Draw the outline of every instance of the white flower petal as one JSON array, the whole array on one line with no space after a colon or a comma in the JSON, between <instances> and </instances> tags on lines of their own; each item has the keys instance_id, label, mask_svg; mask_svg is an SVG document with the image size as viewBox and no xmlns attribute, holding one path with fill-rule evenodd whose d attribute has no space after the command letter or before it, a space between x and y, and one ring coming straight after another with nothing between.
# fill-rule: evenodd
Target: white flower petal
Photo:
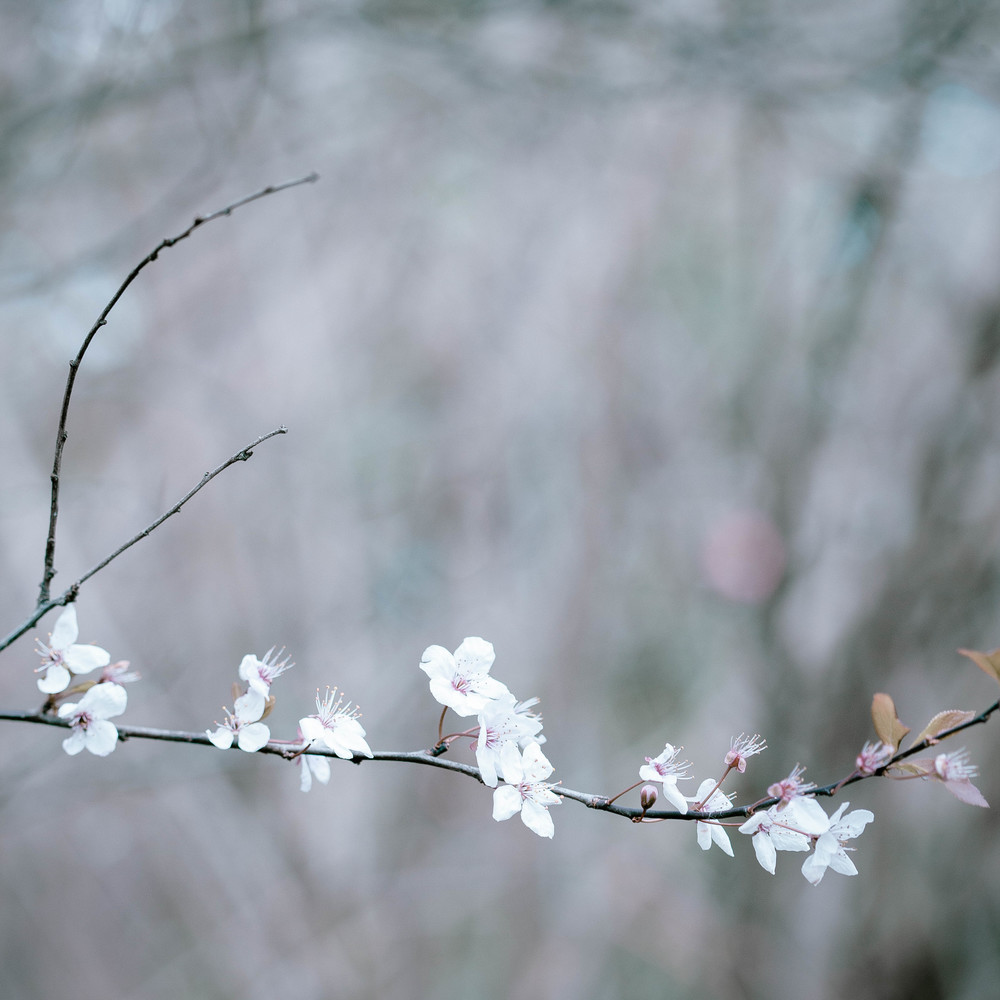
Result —
<instances>
[{"instance_id":1,"label":"white flower petal","mask_svg":"<svg viewBox=\"0 0 1000 1000\"><path fill-rule=\"evenodd\" d=\"M480 739L476 749L476 758L483 782L487 787L496 788L498 784L497 766L499 755L497 751L488 747Z\"/></svg>"},{"instance_id":2,"label":"white flower petal","mask_svg":"<svg viewBox=\"0 0 1000 1000\"><path fill-rule=\"evenodd\" d=\"M525 780L529 782L542 781L553 773L554 768L542 752L537 742L533 742L526 747L522 755L522 770Z\"/></svg>"},{"instance_id":3,"label":"white flower petal","mask_svg":"<svg viewBox=\"0 0 1000 1000\"><path fill-rule=\"evenodd\" d=\"M815 844L813 857L820 863L827 867L830 864L832 859L841 849L840 843L832 833L826 833L819 837Z\"/></svg>"},{"instance_id":4,"label":"white flower petal","mask_svg":"<svg viewBox=\"0 0 1000 1000\"><path fill-rule=\"evenodd\" d=\"M479 637L466 637L455 652L454 659L459 673L463 676L468 677L483 673L487 673L495 660L495 653L493 645L489 642Z\"/></svg>"},{"instance_id":5,"label":"white flower petal","mask_svg":"<svg viewBox=\"0 0 1000 1000\"><path fill-rule=\"evenodd\" d=\"M106 756L113 752L117 744L118 731L114 724L103 719L95 719L90 722L86 731L86 749L97 756Z\"/></svg>"},{"instance_id":6,"label":"white flower petal","mask_svg":"<svg viewBox=\"0 0 1000 1000\"><path fill-rule=\"evenodd\" d=\"M270 729L265 723L255 722L241 727L237 738L237 742L240 749L246 752L256 752L266 745L270 738Z\"/></svg>"},{"instance_id":7,"label":"white flower petal","mask_svg":"<svg viewBox=\"0 0 1000 1000\"><path fill-rule=\"evenodd\" d=\"M243 724L256 722L262 717L266 703L266 697L258 691L251 687L247 692L236 699L234 703L234 710L236 718Z\"/></svg>"},{"instance_id":8,"label":"white flower petal","mask_svg":"<svg viewBox=\"0 0 1000 1000\"><path fill-rule=\"evenodd\" d=\"M110 662L110 653L98 646L86 644L75 644L65 650L64 661L68 668L75 674L86 674L97 668L107 666Z\"/></svg>"},{"instance_id":9,"label":"white flower petal","mask_svg":"<svg viewBox=\"0 0 1000 1000\"><path fill-rule=\"evenodd\" d=\"M78 636L78 625L75 604L67 604L55 624L51 634L50 645L52 649L65 650L75 642Z\"/></svg>"},{"instance_id":10,"label":"white flower petal","mask_svg":"<svg viewBox=\"0 0 1000 1000\"><path fill-rule=\"evenodd\" d=\"M674 781L663 781L662 789L664 795L673 806L682 814L686 814L689 808L687 799L680 791Z\"/></svg>"},{"instance_id":11,"label":"white flower petal","mask_svg":"<svg viewBox=\"0 0 1000 1000\"><path fill-rule=\"evenodd\" d=\"M831 827L839 822L841 817L849 806L849 802L843 802L829 818L830 825Z\"/></svg>"},{"instance_id":12,"label":"white flower petal","mask_svg":"<svg viewBox=\"0 0 1000 1000\"><path fill-rule=\"evenodd\" d=\"M325 729L320 720L312 716L299 719L299 728L306 742L310 744L322 740L325 734Z\"/></svg>"},{"instance_id":13,"label":"white flower petal","mask_svg":"<svg viewBox=\"0 0 1000 1000\"><path fill-rule=\"evenodd\" d=\"M758 861L763 868L774 876L776 868L776 850L768 834L764 833L758 833L752 837L755 853Z\"/></svg>"},{"instance_id":14,"label":"white flower petal","mask_svg":"<svg viewBox=\"0 0 1000 1000\"><path fill-rule=\"evenodd\" d=\"M424 651L419 666L430 678L446 678L450 680L454 675L456 669L454 657L451 652L439 645L431 645Z\"/></svg>"},{"instance_id":15,"label":"white flower petal","mask_svg":"<svg viewBox=\"0 0 1000 1000\"><path fill-rule=\"evenodd\" d=\"M100 683L90 688L84 695L79 704L78 711L87 713L97 719L107 719L122 714L127 706L127 690L120 685L112 683Z\"/></svg>"},{"instance_id":16,"label":"white flower petal","mask_svg":"<svg viewBox=\"0 0 1000 1000\"><path fill-rule=\"evenodd\" d=\"M338 739L336 734L328 729L324 729L323 735L317 742L334 752L339 758L349 760L353 759L354 755L353 751L345 745Z\"/></svg>"},{"instance_id":17,"label":"white flower petal","mask_svg":"<svg viewBox=\"0 0 1000 1000\"><path fill-rule=\"evenodd\" d=\"M830 859L829 867L840 874L851 876L858 874L858 870L848 855L842 849Z\"/></svg>"},{"instance_id":18,"label":"white flower petal","mask_svg":"<svg viewBox=\"0 0 1000 1000\"><path fill-rule=\"evenodd\" d=\"M874 815L870 810L858 809L845 816L837 825L837 834L839 839L852 839L858 837L863 831L866 825L874 820Z\"/></svg>"},{"instance_id":19,"label":"white flower petal","mask_svg":"<svg viewBox=\"0 0 1000 1000\"><path fill-rule=\"evenodd\" d=\"M360 753L369 758L374 757L365 739L365 730L356 718L349 716L341 716L334 719L332 727L338 741L355 753Z\"/></svg>"},{"instance_id":20,"label":"white flower petal","mask_svg":"<svg viewBox=\"0 0 1000 1000\"><path fill-rule=\"evenodd\" d=\"M528 798L533 801L541 805L546 806L561 804L562 800L556 792L549 786L543 783L538 783L529 786Z\"/></svg>"},{"instance_id":21,"label":"white flower petal","mask_svg":"<svg viewBox=\"0 0 1000 1000\"><path fill-rule=\"evenodd\" d=\"M499 765L501 774L506 782L516 784L520 783L524 778L521 753L518 749L516 744L506 743L501 749L499 757Z\"/></svg>"},{"instance_id":22,"label":"white flower petal","mask_svg":"<svg viewBox=\"0 0 1000 1000\"><path fill-rule=\"evenodd\" d=\"M430 679L430 689L435 700L456 712L459 716L466 717L478 714L488 703L490 699L484 694L473 691L461 691L454 686L453 678L434 677Z\"/></svg>"},{"instance_id":23,"label":"white flower petal","mask_svg":"<svg viewBox=\"0 0 1000 1000\"><path fill-rule=\"evenodd\" d=\"M711 828L711 839L729 856L734 858L734 853L726 830L721 826L717 824L708 824Z\"/></svg>"},{"instance_id":24,"label":"white flower petal","mask_svg":"<svg viewBox=\"0 0 1000 1000\"><path fill-rule=\"evenodd\" d=\"M63 740L62 745L66 753L70 755L75 755L81 752L86 746L86 739L84 731L79 728L73 730L69 736Z\"/></svg>"},{"instance_id":25,"label":"white flower petal","mask_svg":"<svg viewBox=\"0 0 1000 1000\"><path fill-rule=\"evenodd\" d=\"M487 675L481 675L475 679L474 684L477 692L485 696L491 701L508 697L513 697L507 686L502 682L494 678Z\"/></svg>"},{"instance_id":26,"label":"white flower petal","mask_svg":"<svg viewBox=\"0 0 1000 1000\"><path fill-rule=\"evenodd\" d=\"M809 850L812 845L809 838L797 832L774 825L769 832L770 839L777 850L800 852Z\"/></svg>"},{"instance_id":27,"label":"white flower petal","mask_svg":"<svg viewBox=\"0 0 1000 1000\"><path fill-rule=\"evenodd\" d=\"M219 727L213 732L206 730L206 735L211 743L220 749L227 750L231 748L235 734L230 729L223 727Z\"/></svg>"},{"instance_id":28,"label":"white flower petal","mask_svg":"<svg viewBox=\"0 0 1000 1000\"><path fill-rule=\"evenodd\" d=\"M804 860L801 870L805 878L813 885L818 885L822 879L827 869L827 865L813 854L808 857Z\"/></svg>"},{"instance_id":29,"label":"white flower petal","mask_svg":"<svg viewBox=\"0 0 1000 1000\"><path fill-rule=\"evenodd\" d=\"M260 661L254 654L246 654L243 658L238 668L238 676L245 681L249 681L253 678L260 678Z\"/></svg>"},{"instance_id":30,"label":"white flower petal","mask_svg":"<svg viewBox=\"0 0 1000 1000\"><path fill-rule=\"evenodd\" d=\"M304 759L307 769L311 771L316 780L323 784L328 784L331 772L329 760L325 757L312 755L304 755Z\"/></svg>"},{"instance_id":31,"label":"white flower petal","mask_svg":"<svg viewBox=\"0 0 1000 1000\"><path fill-rule=\"evenodd\" d=\"M310 768L303 757L300 762L300 791L307 793L311 790L312 782L312 773Z\"/></svg>"},{"instance_id":32,"label":"white flower petal","mask_svg":"<svg viewBox=\"0 0 1000 1000\"><path fill-rule=\"evenodd\" d=\"M783 810L779 810L776 815L788 826L797 829L810 836L818 836L826 832L830 826L830 819L815 798L809 797L795 797Z\"/></svg>"},{"instance_id":33,"label":"white flower petal","mask_svg":"<svg viewBox=\"0 0 1000 1000\"><path fill-rule=\"evenodd\" d=\"M495 790L493 800L493 818L497 821L504 821L510 818L520 811L522 806L522 800L519 790L513 785L503 785Z\"/></svg>"},{"instance_id":34,"label":"white flower petal","mask_svg":"<svg viewBox=\"0 0 1000 1000\"><path fill-rule=\"evenodd\" d=\"M522 806L521 813L522 822L531 831L542 837L552 838L554 834L554 823L547 809L532 800L525 800Z\"/></svg>"},{"instance_id":35,"label":"white flower petal","mask_svg":"<svg viewBox=\"0 0 1000 1000\"><path fill-rule=\"evenodd\" d=\"M49 666L43 677L38 679L37 686L40 691L48 694L62 692L69 686L71 678L70 672L64 666L56 664Z\"/></svg>"}]
</instances>

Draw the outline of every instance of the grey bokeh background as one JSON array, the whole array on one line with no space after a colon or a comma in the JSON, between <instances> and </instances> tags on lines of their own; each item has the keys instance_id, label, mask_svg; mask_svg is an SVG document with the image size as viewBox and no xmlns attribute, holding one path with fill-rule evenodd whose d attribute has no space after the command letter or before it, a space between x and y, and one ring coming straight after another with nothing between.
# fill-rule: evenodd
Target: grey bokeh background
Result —
<instances>
[{"instance_id":1,"label":"grey bokeh background","mask_svg":"<svg viewBox=\"0 0 1000 1000\"><path fill-rule=\"evenodd\" d=\"M425 646L482 634L497 646L496 674L521 696L541 695L555 776L574 788L615 793L666 740L683 743L699 778L717 771L732 734L759 730L772 747L733 788L746 803L800 760L818 782L844 775L869 731L870 694L887 689L911 726L943 708L986 706L996 691L953 650L1000 644L998 364L1000 356L1000 12L993 2L700 3L226 2L104 0L0 5L0 267L3 631L30 612L41 574L50 454L67 361L120 280L165 234L259 187L317 170L323 181L252 205L164 254L127 295L88 356L75 397L66 456L56 584L69 582L179 497L204 471L279 422L291 431L224 475L161 530L86 586L78 604L83 635L142 670L124 721L196 730L218 718L241 655L284 643L299 665L276 687L275 734L291 736L316 687L336 683L360 705L374 747L419 748L431 743L438 713L416 664ZM399 765L335 766L330 786L302 796L288 764L189 747L125 744L109 759L65 757L55 731L6 723L0 730L0 995L6 997L250 998L983 997L997 980L1000 874L995 819L926 784L865 783L848 797L877 814L854 855L862 877L806 885L791 854L768 876L742 841L735 860L698 851L690 825L634 826L563 803L552 843L490 818L490 793L464 778ZM30 636L3 654L0 704L35 706ZM1000 800L991 727L968 735L987 799Z\"/></svg>"}]
</instances>

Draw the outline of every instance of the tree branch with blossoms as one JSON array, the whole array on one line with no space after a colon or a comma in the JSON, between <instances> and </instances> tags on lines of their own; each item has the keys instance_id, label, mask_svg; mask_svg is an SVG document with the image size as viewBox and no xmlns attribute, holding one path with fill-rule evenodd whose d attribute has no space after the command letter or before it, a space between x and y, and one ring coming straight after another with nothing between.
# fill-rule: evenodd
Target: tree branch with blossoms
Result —
<instances>
[{"instance_id":1,"label":"tree branch with blossoms","mask_svg":"<svg viewBox=\"0 0 1000 1000\"><path fill-rule=\"evenodd\" d=\"M892 698L879 692L872 701L872 720L878 740L866 743L857 755L853 772L823 787L803 779L805 768L798 764L787 777L768 786L766 796L739 807L721 787L732 774L746 774L750 760L768 749L760 735L734 737L722 760L722 775L705 778L691 797L681 794L677 782L689 780L690 762L678 760L680 749L670 744L638 768L639 781L613 796L573 790L547 781L554 769L543 752L542 718L534 711L538 699L521 702L490 671L495 658L492 644L478 637L467 638L453 654L441 646L429 646L419 663L438 702L461 718L476 717L476 724L444 736L439 722L436 743L423 751L372 751L358 711L332 688L316 696L316 713L300 718L295 739L274 739L266 720L275 706L272 683L295 664L272 649L261 658L247 653L240 662L237 675L246 685L216 728L202 733L120 726L109 721L125 710L124 682L135 679L124 663L109 665L110 655L96 646L76 646L76 614L71 604L61 615L48 646L40 642L46 674L38 683L44 691L71 676L104 666L100 679L53 691L40 712L0 712L0 719L70 728L62 746L71 755L86 749L101 757L111 753L119 741L150 739L277 755L298 765L302 791L330 780L330 756L360 764L367 760L418 764L461 773L493 789L493 818L500 822L519 814L526 827L543 838L554 837L554 823L548 809L566 799L642 824L675 820L695 822L698 846L707 851L714 845L734 857L727 827L751 837L758 863L774 875L778 851L807 852L801 873L816 885L829 869L847 875L858 874L846 842L858 837L875 816L867 809L848 811L845 802L829 817L816 799L834 796L850 784L876 777L937 780L963 802L984 807L988 804L971 780L977 773L964 749L919 759L915 756L974 726L986 723L1000 708L1000 699L981 712L953 710L938 713L905 751L899 746L910 730L899 720ZM1000 654L964 653L1000 682ZM443 757L464 739L475 754L476 766ZM641 786L638 807L618 805L617 800ZM661 794L675 807L672 811L653 809ZM84 695L78 703L62 700L77 692Z\"/></svg>"},{"instance_id":2,"label":"tree branch with blossoms","mask_svg":"<svg viewBox=\"0 0 1000 1000\"><path fill-rule=\"evenodd\" d=\"M64 606L47 641L37 640L41 659L36 686L46 699L37 711L0 711L0 719L68 729L61 743L66 753L108 757L122 741L145 739L280 756L297 767L302 791L331 780L330 760L412 763L462 774L492 789L492 817L500 823L518 815L532 833L551 840L556 828L550 809L567 799L640 825L672 821L694 822L698 846L734 855L729 829L750 837L758 863L773 875L779 851L806 853L801 872L814 885L830 870L847 875L857 874L849 846L875 818L869 809L848 810L846 801L829 816L818 801L868 778L937 781L962 802L986 808L986 799L972 781L978 773L964 748L947 753L937 750L941 742L987 721L1000 709L1000 699L982 711L948 710L936 714L905 750L901 744L911 731L899 718L890 695L876 693L870 710L876 738L859 749L851 773L822 787L804 779L805 768L798 763L789 775L766 786L766 794L738 807L723 786L747 773L751 760L768 750L760 734L736 736L721 757L721 774L702 778L693 794L685 795L679 783L693 780L692 765L671 742L638 766L638 779L612 796L574 790L548 780L555 769L541 748L546 742L537 697L520 702L504 683L491 675L496 653L490 641L468 636L453 653L439 644L426 648L419 663L440 710L433 743L423 750L373 751L358 710L335 687L315 696L315 712L301 715L294 737L274 738L269 720L276 703L272 685L295 665L282 649L242 656L232 702L212 728L194 732L118 725L128 705L126 686L140 678L127 661L113 661L110 652L94 644L80 643L76 604L82 586L180 510L213 479L235 463L248 460L258 445L287 431L283 425L262 435L212 470L167 511L88 570L58 597L51 597L61 465L73 386L86 350L124 292L143 269L198 228L262 197L317 180L313 174L289 183L270 186L205 216L199 216L179 235L164 240L133 269L100 314L70 366L59 419L51 479L50 515L39 595L34 611L0 643L0 652L35 626L50 609ZM1000 652L959 651L995 681L1000 682ZM476 764L450 759L454 747L467 744ZM449 711L463 721L454 732L444 732ZM619 801L638 789L638 806ZM656 809L661 796L673 809Z\"/></svg>"}]
</instances>

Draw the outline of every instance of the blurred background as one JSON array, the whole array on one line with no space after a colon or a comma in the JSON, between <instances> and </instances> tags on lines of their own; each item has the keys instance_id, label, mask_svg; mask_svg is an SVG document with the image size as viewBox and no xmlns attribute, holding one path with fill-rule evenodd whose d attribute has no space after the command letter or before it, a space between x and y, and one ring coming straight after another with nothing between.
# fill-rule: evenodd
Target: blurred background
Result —
<instances>
[{"instance_id":1,"label":"blurred background","mask_svg":"<svg viewBox=\"0 0 1000 1000\"><path fill-rule=\"evenodd\" d=\"M82 635L140 670L123 723L199 730L219 719L242 655L283 644L298 665L276 684L273 735L291 739L317 688L336 684L362 708L371 746L384 750L431 746L439 712L416 665L425 646L479 634L496 644L495 674L520 697L541 696L549 758L567 787L614 795L668 742L683 744L697 780L719 773L731 736L759 731L771 745L729 789L747 804L800 761L820 784L846 775L870 730L870 696L886 690L916 732L939 709L986 707L997 690L954 649L1000 646L1000 4L970 0L724 2L387 0L110 0L3 2L0 77L0 604L4 634L31 613L41 577L52 448L68 361L123 277L162 238L253 190L318 170L322 181L252 204L169 250L138 278L95 341L78 378L65 454L55 593L160 514L209 469L280 422L290 429L201 492L183 512L85 586L77 603ZM982 998L1000 977L1000 845L995 818L928 783L865 782L843 797L876 813L853 855L861 876L807 885L790 853L769 876L740 837L735 859L698 850L691 824L635 826L567 802L554 811L554 841L491 819L491 793L464 777L398 764L334 765L331 783L302 796L295 768L275 758L133 741L106 759L65 756L59 731L7 722L0 729L0 991L3 998L620 998ZM3 654L0 705L36 708L33 637L51 631L55 613ZM966 734L986 798L999 802L998 735L991 725Z\"/></svg>"}]
</instances>

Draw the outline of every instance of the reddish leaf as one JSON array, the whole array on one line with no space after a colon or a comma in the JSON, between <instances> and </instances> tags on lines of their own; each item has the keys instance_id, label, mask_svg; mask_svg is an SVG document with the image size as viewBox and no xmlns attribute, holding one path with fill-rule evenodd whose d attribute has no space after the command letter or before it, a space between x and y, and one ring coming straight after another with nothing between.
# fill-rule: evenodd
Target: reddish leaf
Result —
<instances>
[{"instance_id":1,"label":"reddish leaf","mask_svg":"<svg viewBox=\"0 0 1000 1000\"><path fill-rule=\"evenodd\" d=\"M893 748L893 752L897 751L901 741L910 730L898 718L892 698L888 694L876 693L873 698L871 713L875 730L882 743Z\"/></svg>"},{"instance_id":2,"label":"reddish leaf","mask_svg":"<svg viewBox=\"0 0 1000 1000\"><path fill-rule=\"evenodd\" d=\"M1000 649L996 649L988 653L984 653L976 651L963 649L959 649L958 652L970 659L991 678L1000 682Z\"/></svg>"},{"instance_id":3,"label":"reddish leaf","mask_svg":"<svg viewBox=\"0 0 1000 1000\"><path fill-rule=\"evenodd\" d=\"M890 771L894 774L899 773L909 776L928 776L934 772L933 760L927 759L921 759L917 760L910 760L901 762L891 765Z\"/></svg>"},{"instance_id":4,"label":"reddish leaf","mask_svg":"<svg viewBox=\"0 0 1000 1000\"><path fill-rule=\"evenodd\" d=\"M932 744L938 742L936 738L938 733L944 732L973 718L976 713L972 711L958 710L946 710L935 715L916 738L915 744L927 738Z\"/></svg>"},{"instance_id":5,"label":"reddish leaf","mask_svg":"<svg viewBox=\"0 0 1000 1000\"><path fill-rule=\"evenodd\" d=\"M957 781L957 780L943 782L946 788L959 799L967 804L989 808L989 804L978 788L968 780Z\"/></svg>"}]
</instances>

